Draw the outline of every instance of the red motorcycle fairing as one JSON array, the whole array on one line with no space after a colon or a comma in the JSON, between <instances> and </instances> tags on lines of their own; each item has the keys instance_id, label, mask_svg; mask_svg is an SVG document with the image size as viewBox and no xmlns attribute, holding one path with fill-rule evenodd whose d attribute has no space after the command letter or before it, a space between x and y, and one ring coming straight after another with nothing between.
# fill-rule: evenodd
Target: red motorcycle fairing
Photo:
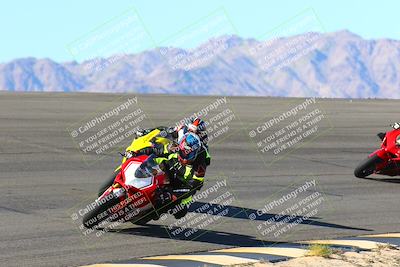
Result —
<instances>
[{"instance_id":1,"label":"red motorcycle fairing","mask_svg":"<svg viewBox=\"0 0 400 267\"><path fill-rule=\"evenodd\" d=\"M150 178L151 182L140 187L136 187L132 184L129 183L130 176L134 175L134 171L149 157L147 155L143 155L135 157L129 159L123 163L121 168L115 179L114 184L107 190L104 193L99 199L103 198L111 193L118 196L120 203L112 209L113 214L129 206L141 210L140 215L153 208L156 200L155 197L155 192L158 187L161 187L168 183L166 175L163 171ZM146 179L148 178L136 178L136 180Z\"/></svg>"},{"instance_id":2,"label":"red motorcycle fairing","mask_svg":"<svg viewBox=\"0 0 400 267\"><path fill-rule=\"evenodd\" d=\"M159 194L158 189L166 188L169 184L169 179L154 159L154 155L135 155L130 153L131 158L127 158L125 153L121 166L115 170L115 174L101 188L100 195L95 201L90 204L91 209L87 209L82 219L83 226L91 229L103 226L108 223L117 221L122 223L128 221L138 224L144 224L160 216L154 208L161 203L158 198ZM160 130L156 129L144 136L136 138L127 149L127 151L137 151L152 144L155 137L157 143L165 145L171 141L160 136ZM171 207L177 199L172 196ZM165 205L160 213L171 206Z\"/></svg>"}]
</instances>

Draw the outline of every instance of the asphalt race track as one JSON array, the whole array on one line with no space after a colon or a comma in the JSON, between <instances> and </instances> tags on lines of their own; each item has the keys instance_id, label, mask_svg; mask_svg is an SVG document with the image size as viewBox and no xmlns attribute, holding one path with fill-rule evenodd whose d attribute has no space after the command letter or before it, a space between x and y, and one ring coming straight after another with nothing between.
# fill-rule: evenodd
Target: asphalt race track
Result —
<instances>
[{"instance_id":1,"label":"asphalt race track","mask_svg":"<svg viewBox=\"0 0 400 267\"><path fill-rule=\"evenodd\" d=\"M226 103L220 105L220 112L228 108L233 115L228 123L229 127L214 131L215 139L210 141L212 164L207 172L207 182L203 191L224 180L229 184L224 190L234 195L234 201L229 204L229 212L187 238L175 237L163 227L174 221L155 221L149 226L138 226L128 223L98 237L85 237L70 216L95 198L98 188L118 163L119 158L115 151L106 151L100 155L84 153L77 148L68 128L118 105L134 95L41 93L18 94L12 93L1 93L0 98L0 212L1 219L0 238L0 266L74 266L99 262L122 261L138 257L209 250L235 246L248 246L257 245L261 242L290 241L328 238L400 231L400 179L375 176L371 179L358 179L353 176L353 171L358 162L380 145L376 133L389 130L389 124L399 120L398 111L400 102L393 100L341 100L319 99L308 107L307 112L317 107L324 116L316 133L276 156L271 151L264 153L257 151L257 145L249 136L249 132L273 117L283 113L306 100L298 99L235 97L226 99ZM271 214L249 219L250 214L314 178L316 183L315 190L325 197L316 214L278 236L271 234L263 235L257 227L269 219ZM144 127L169 124L217 101L221 97L196 97L137 95L137 101L146 117L140 125ZM194 209L209 199L204 199L193 205L191 214L200 213ZM126 139L120 143L121 151L130 142Z\"/></svg>"}]
</instances>

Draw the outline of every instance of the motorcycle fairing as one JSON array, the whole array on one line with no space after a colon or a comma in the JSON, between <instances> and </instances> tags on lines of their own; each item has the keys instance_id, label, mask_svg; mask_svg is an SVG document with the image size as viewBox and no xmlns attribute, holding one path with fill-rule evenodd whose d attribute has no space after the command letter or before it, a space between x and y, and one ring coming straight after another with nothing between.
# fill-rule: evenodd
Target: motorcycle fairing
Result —
<instances>
[{"instance_id":1,"label":"motorcycle fairing","mask_svg":"<svg viewBox=\"0 0 400 267\"><path fill-rule=\"evenodd\" d=\"M139 189L144 189L150 187L153 183L154 181L153 176L151 176L143 178L138 178L135 176L136 170L140 167L141 163L142 162L130 161L124 170L125 184L129 186L132 186Z\"/></svg>"}]
</instances>

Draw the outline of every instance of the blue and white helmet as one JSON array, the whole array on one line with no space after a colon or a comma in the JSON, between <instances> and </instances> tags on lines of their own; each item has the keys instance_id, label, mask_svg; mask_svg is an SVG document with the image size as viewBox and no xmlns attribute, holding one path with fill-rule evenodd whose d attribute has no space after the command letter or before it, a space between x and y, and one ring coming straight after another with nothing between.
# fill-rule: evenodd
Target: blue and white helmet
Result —
<instances>
[{"instance_id":1,"label":"blue and white helmet","mask_svg":"<svg viewBox=\"0 0 400 267\"><path fill-rule=\"evenodd\" d=\"M178 148L178 160L183 164L191 164L196 158L201 149L201 142L199 137L195 134L191 132L188 132L182 136L179 141Z\"/></svg>"}]
</instances>

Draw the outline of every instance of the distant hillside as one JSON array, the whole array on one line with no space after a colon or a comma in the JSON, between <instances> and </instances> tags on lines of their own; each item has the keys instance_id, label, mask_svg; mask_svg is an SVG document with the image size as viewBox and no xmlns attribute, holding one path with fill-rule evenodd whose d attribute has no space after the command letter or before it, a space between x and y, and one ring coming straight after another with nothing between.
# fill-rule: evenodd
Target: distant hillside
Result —
<instances>
[{"instance_id":1,"label":"distant hillside","mask_svg":"<svg viewBox=\"0 0 400 267\"><path fill-rule=\"evenodd\" d=\"M223 36L209 41L196 48L189 51L177 48L167 48L155 49L132 55L117 55L111 58L90 60L79 64L75 62L57 63L49 59L22 58L0 65L0 90L19 91L56 91L165 93L209 95L307 96L357 98L400 98L400 41L384 39L378 40L366 40L347 31L323 34L311 33L268 41L260 41L252 39L245 39L235 36Z\"/></svg>"}]
</instances>

